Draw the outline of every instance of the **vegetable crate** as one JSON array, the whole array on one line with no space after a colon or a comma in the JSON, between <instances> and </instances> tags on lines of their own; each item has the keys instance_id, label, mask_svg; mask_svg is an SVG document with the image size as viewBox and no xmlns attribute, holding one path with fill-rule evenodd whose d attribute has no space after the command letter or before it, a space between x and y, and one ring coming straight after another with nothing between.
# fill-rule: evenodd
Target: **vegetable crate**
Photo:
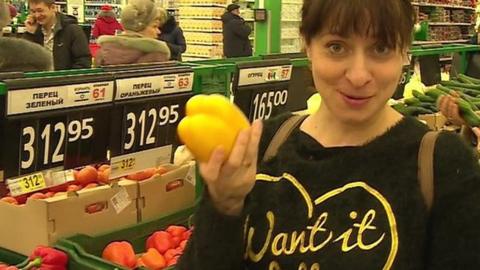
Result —
<instances>
[{"instance_id":1,"label":"vegetable crate","mask_svg":"<svg viewBox=\"0 0 480 270\"><path fill-rule=\"evenodd\" d=\"M164 229L170 225L188 225L191 217L194 211L193 207L180 212L148 222L138 224L125 229L95 236L89 236L82 234L77 235L63 239L60 239L57 243L56 248L65 251L69 256L69 262L68 269L77 270L101 270L128 269L114 264L102 259L102 251L110 242L117 241L129 241L133 246L136 253L141 253L145 251L145 243L147 238L153 233L159 230ZM175 269L171 267L165 269Z\"/></svg>"},{"instance_id":2,"label":"vegetable crate","mask_svg":"<svg viewBox=\"0 0 480 270\"><path fill-rule=\"evenodd\" d=\"M0 263L5 263L9 265L17 265L22 264L26 259L27 261L27 256L8 250L9 249L0 248Z\"/></svg>"},{"instance_id":3,"label":"vegetable crate","mask_svg":"<svg viewBox=\"0 0 480 270\"><path fill-rule=\"evenodd\" d=\"M211 64L213 65L206 64L186 63L182 63L185 65L192 66L195 76L194 82L193 89L196 94L211 94L216 93L221 94L226 96L230 96L230 92L231 84L233 73L236 69L236 66L233 64Z\"/></svg>"}]
</instances>

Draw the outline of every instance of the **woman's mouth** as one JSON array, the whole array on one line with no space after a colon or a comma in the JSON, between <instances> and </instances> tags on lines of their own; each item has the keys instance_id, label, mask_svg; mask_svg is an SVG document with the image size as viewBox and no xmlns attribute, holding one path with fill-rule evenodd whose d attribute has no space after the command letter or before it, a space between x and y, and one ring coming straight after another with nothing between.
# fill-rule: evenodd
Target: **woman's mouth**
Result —
<instances>
[{"instance_id":1,"label":"woman's mouth","mask_svg":"<svg viewBox=\"0 0 480 270\"><path fill-rule=\"evenodd\" d=\"M355 108L359 108L364 106L371 100L372 96L368 96L350 95L342 93L341 94L343 99L346 104L351 107Z\"/></svg>"}]
</instances>

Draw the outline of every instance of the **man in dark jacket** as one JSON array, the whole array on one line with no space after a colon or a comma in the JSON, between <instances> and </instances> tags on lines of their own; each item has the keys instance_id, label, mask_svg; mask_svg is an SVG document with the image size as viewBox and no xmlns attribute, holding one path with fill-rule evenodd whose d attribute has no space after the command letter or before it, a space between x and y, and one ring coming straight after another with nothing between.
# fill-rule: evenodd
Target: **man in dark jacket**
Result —
<instances>
[{"instance_id":1,"label":"man in dark jacket","mask_svg":"<svg viewBox=\"0 0 480 270\"><path fill-rule=\"evenodd\" d=\"M222 16L223 28L223 44L224 56L228 58L237 57L252 56L252 48L250 43L249 36L253 30L247 25L246 26L244 19L240 17L240 6L236 4L230 4L227 8L227 12Z\"/></svg>"},{"instance_id":2,"label":"man in dark jacket","mask_svg":"<svg viewBox=\"0 0 480 270\"><path fill-rule=\"evenodd\" d=\"M62 70L80 68L90 68L92 61L87 38L82 29L78 24L75 17L56 12L54 2L54 0L29 0L29 4L30 14L25 23L27 32L24 34L24 38L41 45L53 53L54 65L55 70Z\"/></svg>"},{"instance_id":3,"label":"man in dark jacket","mask_svg":"<svg viewBox=\"0 0 480 270\"><path fill-rule=\"evenodd\" d=\"M186 41L182 29L178 26L174 16L169 15L167 20L163 26L161 26L160 30L161 32L158 39L166 42L170 50L171 54L170 60L174 60L181 61L182 59L180 55L186 51Z\"/></svg>"}]
</instances>

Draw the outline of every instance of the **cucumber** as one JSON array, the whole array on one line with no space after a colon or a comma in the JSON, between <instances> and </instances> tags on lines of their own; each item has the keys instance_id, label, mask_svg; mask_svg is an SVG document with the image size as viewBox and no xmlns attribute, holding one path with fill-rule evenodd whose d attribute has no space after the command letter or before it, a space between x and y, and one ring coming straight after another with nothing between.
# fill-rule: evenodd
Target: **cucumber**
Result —
<instances>
[{"instance_id":1,"label":"cucumber","mask_svg":"<svg viewBox=\"0 0 480 270\"><path fill-rule=\"evenodd\" d=\"M466 78L458 76L460 77L457 78L459 82L469 84L474 84L473 82Z\"/></svg>"},{"instance_id":2,"label":"cucumber","mask_svg":"<svg viewBox=\"0 0 480 270\"><path fill-rule=\"evenodd\" d=\"M472 109L472 107L469 103L462 99L458 99L457 102L462 118L466 121L468 125L472 127L476 127L480 126L480 118Z\"/></svg>"},{"instance_id":3,"label":"cucumber","mask_svg":"<svg viewBox=\"0 0 480 270\"><path fill-rule=\"evenodd\" d=\"M422 107L416 106L409 106L402 109L399 112L407 116L417 116L421 114L430 114L434 113L433 111Z\"/></svg>"},{"instance_id":4,"label":"cucumber","mask_svg":"<svg viewBox=\"0 0 480 270\"><path fill-rule=\"evenodd\" d=\"M412 93L414 97L415 97L422 102L427 102L434 103L436 100L433 98L424 94L421 92L417 90L413 90Z\"/></svg>"},{"instance_id":5,"label":"cucumber","mask_svg":"<svg viewBox=\"0 0 480 270\"><path fill-rule=\"evenodd\" d=\"M431 97L435 99L436 101L440 96L444 95L448 95L448 94L441 90L437 88L438 89L429 89L426 93L426 95Z\"/></svg>"},{"instance_id":6,"label":"cucumber","mask_svg":"<svg viewBox=\"0 0 480 270\"><path fill-rule=\"evenodd\" d=\"M475 84L480 84L480 79L475 78L468 76L464 74L459 74L458 77L469 81Z\"/></svg>"},{"instance_id":7,"label":"cucumber","mask_svg":"<svg viewBox=\"0 0 480 270\"><path fill-rule=\"evenodd\" d=\"M472 89L480 91L480 85L473 84L469 84L457 82L451 81L442 81L440 84L444 86L450 87L451 88L456 89L457 87L462 88Z\"/></svg>"},{"instance_id":8,"label":"cucumber","mask_svg":"<svg viewBox=\"0 0 480 270\"><path fill-rule=\"evenodd\" d=\"M421 101L415 97L413 97L411 98L405 99L404 102L405 104L410 105L416 105L421 103Z\"/></svg>"},{"instance_id":9,"label":"cucumber","mask_svg":"<svg viewBox=\"0 0 480 270\"><path fill-rule=\"evenodd\" d=\"M436 88L436 89L441 91L445 93L443 94L447 94L447 95L451 93L451 91L455 91L445 86L441 85L437 85Z\"/></svg>"}]
</instances>

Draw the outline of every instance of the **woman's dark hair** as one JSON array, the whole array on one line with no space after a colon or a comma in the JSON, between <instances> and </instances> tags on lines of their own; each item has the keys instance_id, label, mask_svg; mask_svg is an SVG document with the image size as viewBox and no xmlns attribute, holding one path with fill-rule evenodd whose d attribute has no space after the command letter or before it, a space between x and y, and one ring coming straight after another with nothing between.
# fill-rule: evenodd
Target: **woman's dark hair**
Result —
<instances>
[{"instance_id":1,"label":"woman's dark hair","mask_svg":"<svg viewBox=\"0 0 480 270\"><path fill-rule=\"evenodd\" d=\"M315 36L321 32L325 31L328 33L343 36L354 34L373 36L386 46L393 48L406 48L410 45L412 38L412 31L415 19L413 8L409 0L304 0L302 11L302 19L300 31L308 45Z\"/></svg>"}]
</instances>

